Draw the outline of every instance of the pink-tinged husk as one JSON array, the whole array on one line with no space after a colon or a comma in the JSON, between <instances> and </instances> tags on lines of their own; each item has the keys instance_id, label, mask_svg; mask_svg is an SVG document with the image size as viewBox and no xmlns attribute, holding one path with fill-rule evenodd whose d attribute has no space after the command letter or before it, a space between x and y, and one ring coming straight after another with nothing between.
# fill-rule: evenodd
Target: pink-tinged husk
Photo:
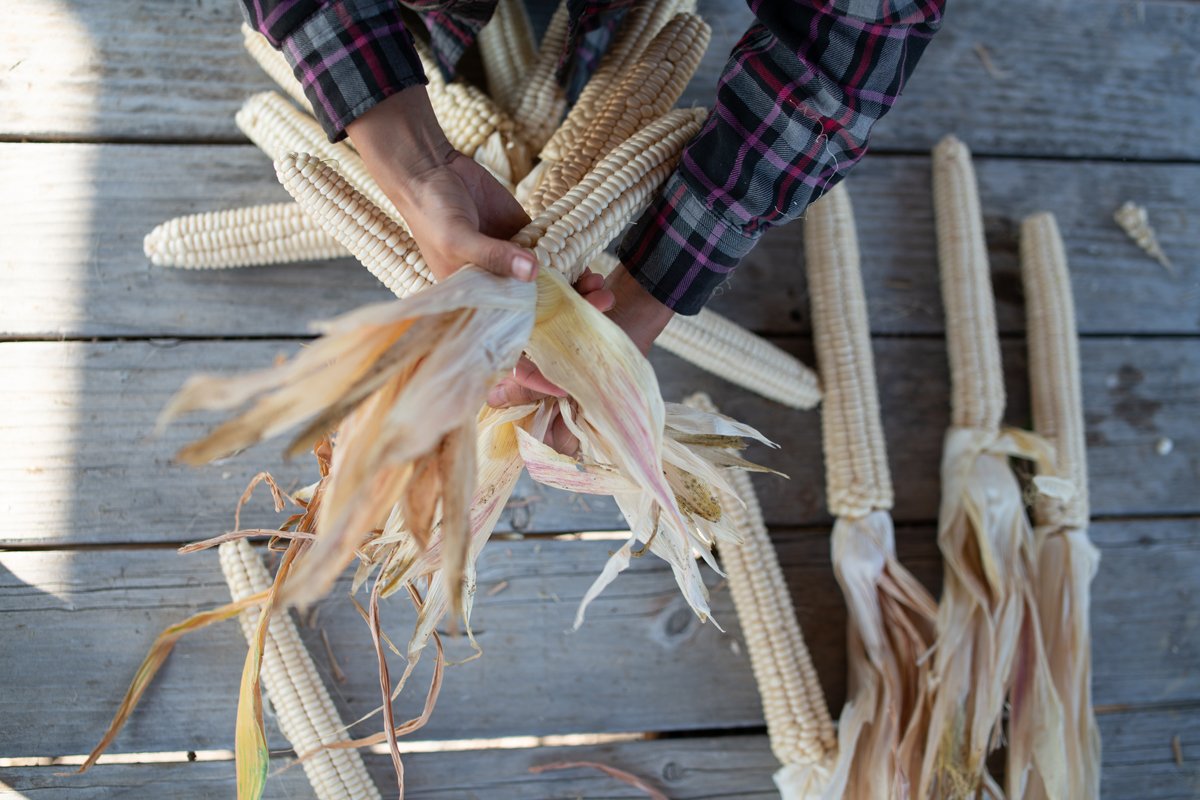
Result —
<instances>
[{"instance_id":1,"label":"pink-tinged husk","mask_svg":"<svg viewBox=\"0 0 1200 800\"><path fill-rule=\"evenodd\" d=\"M1007 778L1008 787L1023 787L1030 764L1035 762L1053 796L1061 796L1063 765L1063 710L1053 690L1032 591L1037 574L1033 560L1033 533L1025 515L1020 487L1007 462L1011 456L1047 463L1052 456L1044 441L1031 434L957 428L948 431L942 465L943 500L939 514L939 545L946 563L943 596L938 612L938 637L934 648L931 684L933 696L918 796L970 796L988 783L984 759L1000 742L1001 717L1007 696L1011 701L1009 747L1017 747L1016 768Z\"/></svg>"}]
</instances>

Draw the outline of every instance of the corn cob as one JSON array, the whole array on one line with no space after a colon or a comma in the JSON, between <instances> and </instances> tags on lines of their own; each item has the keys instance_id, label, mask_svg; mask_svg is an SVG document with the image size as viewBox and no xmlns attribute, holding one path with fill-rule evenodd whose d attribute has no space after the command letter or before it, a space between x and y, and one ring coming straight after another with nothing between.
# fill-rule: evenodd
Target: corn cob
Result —
<instances>
[{"instance_id":1,"label":"corn cob","mask_svg":"<svg viewBox=\"0 0 1200 800\"><path fill-rule=\"evenodd\" d=\"M1029 775L1036 772L1052 796L1062 796L1063 759L1062 710L1051 682L1032 593L1036 575L1033 533L1024 512L1021 490L1007 462L1013 456L1045 462L1046 450L1034 435L999 429L1004 407L1003 379L977 189L967 147L948 136L933 149L933 188L942 291L947 317L947 338L952 384L952 426L947 436L942 465L943 488L938 541L945 562L943 599L939 607L932 682L934 687L919 796L999 791L986 771L985 757L1000 742L1001 713L1009 699L1009 766L1006 777L1010 797L1022 796Z\"/></svg>"},{"instance_id":2,"label":"corn cob","mask_svg":"<svg viewBox=\"0 0 1200 800\"><path fill-rule=\"evenodd\" d=\"M1054 217L1046 212L1029 217L1022 223L1020 249L1028 319L1029 362L1034 428L1055 446L1054 476L1071 483L1068 496L1040 495L1034 507L1038 553L1038 612L1054 685L1064 708L1068 798L1098 798L1101 748L1091 697L1090 584L1097 571L1100 555L1086 535L1089 511L1085 442L1074 307L1063 246ZM1048 797L1044 785L1034 780L1026 798Z\"/></svg>"},{"instance_id":3,"label":"corn cob","mask_svg":"<svg viewBox=\"0 0 1200 800\"><path fill-rule=\"evenodd\" d=\"M533 152L538 152L559 125L566 107L565 92L559 84L556 76L558 64L567 42L569 17L568 0L561 0L540 43L537 56L527 74L513 113L518 132Z\"/></svg>"},{"instance_id":4,"label":"corn cob","mask_svg":"<svg viewBox=\"0 0 1200 800\"><path fill-rule=\"evenodd\" d=\"M326 234L295 203L277 203L176 217L161 224L144 238L144 252L154 265L193 269L215 269L335 258L345 254L345 249L334 239Z\"/></svg>"},{"instance_id":5,"label":"corn cob","mask_svg":"<svg viewBox=\"0 0 1200 800\"><path fill-rule=\"evenodd\" d=\"M622 80L670 18L679 13L695 13L695 3L688 0L664 1L641 0L626 12L615 39L603 57L594 74L590 77L568 115L543 148L540 155L543 160L560 160L575 147L582 144L582 138L613 92L617 90Z\"/></svg>"},{"instance_id":6,"label":"corn cob","mask_svg":"<svg viewBox=\"0 0 1200 800\"><path fill-rule=\"evenodd\" d=\"M850 694L840 719L838 763L829 787L829 796L862 797L900 797L921 769L918 747L905 745L906 731L925 726L927 670L919 665L933 638L936 602L896 558L891 516L893 493L880 414L853 212L845 184L839 184L809 208L805 221L806 264L813 311L815 341L823 388L822 427L829 511L837 518L832 533L833 566L849 610L848 649Z\"/></svg>"},{"instance_id":7,"label":"corn cob","mask_svg":"<svg viewBox=\"0 0 1200 800\"><path fill-rule=\"evenodd\" d=\"M515 108L525 77L534 63L537 49L533 37L531 25L522 0L500 0L497 4L492 18L480 32L478 40L489 94L502 108L511 113Z\"/></svg>"},{"instance_id":8,"label":"corn cob","mask_svg":"<svg viewBox=\"0 0 1200 800\"><path fill-rule=\"evenodd\" d=\"M850 199L844 187L837 186L811 206L805 218L805 249L818 359L824 397L822 416L828 507L833 516L860 517L876 510L889 510L893 504L893 490L888 466L875 378L865 297L862 286L858 245Z\"/></svg>"},{"instance_id":9,"label":"corn cob","mask_svg":"<svg viewBox=\"0 0 1200 800\"><path fill-rule=\"evenodd\" d=\"M974 172L966 145L953 137L946 137L935 147L933 188L941 280L948 334L947 344L952 378L952 424L959 427L998 430L1003 416L1005 397L988 264L987 250Z\"/></svg>"},{"instance_id":10,"label":"corn cob","mask_svg":"<svg viewBox=\"0 0 1200 800\"><path fill-rule=\"evenodd\" d=\"M317 122L311 117L300 112L276 92L264 92L252 96L245 101L235 117L236 124L245 135L275 162L290 152L307 152L338 163L340 171L347 181L395 219L400 219L394 206L368 172L359 155L342 142L331 143Z\"/></svg>"},{"instance_id":11,"label":"corn cob","mask_svg":"<svg viewBox=\"0 0 1200 800\"><path fill-rule=\"evenodd\" d=\"M645 206L676 164L686 142L698 131L706 113L704 109L672 110L642 128L603 159L572 189L537 216L512 239L521 246L532 248L540 263L560 271L572 282L577 279L594 255L612 241Z\"/></svg>"},{"instance_id":12,"label":"corn cob","mask_svg":"<svg viewBox=\"0 0 1200 800\"><path fill-rule=\"evenodd\" d=\"M314 156L296 154L283 157L279 176L282 184L296 199L307 214L365 265L380 281L397 295L403 297L420 290L432 282L426 276L428 269L409 233L361 194L332 166Z\"/></svg>"},{"instance_id":13,"label":"corn cob","mask_svg":"<svg viewBox=\"0 0 1200 800\"><path fill-rule=\"evenodd\" d=\"M727 380L792 408L803 409L813 408L820 400L821 391L816 374L793 356L721 315L708 309L703 309L695 316L675 315L655 343L670 352ZM602 252L591 261L591 270L607 276L619 263L615 256Z\"/></svg>"},{"instance_id":14,"label":"corn cob","mask_svg":"<svg viewBox=\"0 0 1200 800\"><path fill-rule=\"evenodd\" d=\"M783 766L776 778L786 798L816 796L824 787L837 749L837 739L820 682L796 618L792 601L749 477L740 471L728 474L736 496L721 492L721 508L742 540L737 544L722 544L720 553L761 697L772 751ZM700 392L688 398L684 404L711 413L717 411L708 396ZM800 785L809 791L792 794L783 787Z\"/></svg>"},{"instance_id":15,"label":"corn cob","mask_svg":"<svg viewBox=\"0 0 1200 800\"><path fill-rule=\"evenodd\" d=\"M298 754L310 756L301 763L316 795L320 800L340 800L346 798L370 800L381 797L366 771L359 753L351 749L320 749L325 745L348 741L343 725L290 616L285 611L273 615L269 623L262 663L262 677L281 729ZM246 540L236 540L219 545L220 562L233 599L237 601L271 587L272 579L252 547ZM259 607L252 607L239 615L244 635L253 647L259 616Z\"/></svg>"},{"instance_id":16,"label":"corn cob","mask_svg":"<svg viewBox=\"0 0 1200 800\"><path fill-rule=\"evenodd\" d=\"M680 14L671 19L655 37L588 126L586 135L562 154L561 159L551 164L533 196L533 207L536 212L562 195L573 186L605 155L651 120L658 117L674 105L697 67L709 41L711 30L700 17L690 14Z\"/></svg>"},{"instance_id":17,"label":"corn cob","mask_svg":"<svg viewBox=\"0 0 1200 800\"><path fill-rule=\"evenodd\" d=\"M313 110L291 66L281 52L275 49L266 38L243 22L242 29L244 48L269 77L302 108L312 115Z\"/></svg>"},{"instance_id":18,"label":"corn cob","mask_svg":"<svg viewBox=\"0 0 1200 800\"><path fill-rule=\"evenodd\" d=\"M518 136L516 123L494 100L472 85L461 81L446 82L432 55L422 43L413 42L429 82L426 87L431 106L446 138L455 149L471 157L487 168L503 183L510 188L530 169L530 156L528 148Z\"/></svg>"}]
</instances>

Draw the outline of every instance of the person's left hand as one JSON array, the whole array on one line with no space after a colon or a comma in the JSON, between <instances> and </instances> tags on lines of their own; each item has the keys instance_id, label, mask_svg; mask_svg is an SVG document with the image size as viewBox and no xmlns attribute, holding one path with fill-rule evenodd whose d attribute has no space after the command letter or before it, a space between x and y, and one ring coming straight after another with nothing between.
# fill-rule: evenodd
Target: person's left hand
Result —
<instances>
[{"instance_id":1,"label":"person's left hand","mask_svg":"<svg viewBox=\"0 0 1200 800\"><path fill-rule=\"evenodd\" d=\"M591 304L607 314L631 339L643 354L647 354L654 341L674 315L673 311L650 294L622 265L618 265L607 281L588 269L576 284L576 288ZM567 393L544 377L528 358L522 357L511 376L500 381L488 392L487 403L494 407L506 407L535 402L550 396L563 398ZM547 443L563 454L574 455L578 449L578 441L561 420L557 418L548 430Z\"/></svg>"}]
</instances>

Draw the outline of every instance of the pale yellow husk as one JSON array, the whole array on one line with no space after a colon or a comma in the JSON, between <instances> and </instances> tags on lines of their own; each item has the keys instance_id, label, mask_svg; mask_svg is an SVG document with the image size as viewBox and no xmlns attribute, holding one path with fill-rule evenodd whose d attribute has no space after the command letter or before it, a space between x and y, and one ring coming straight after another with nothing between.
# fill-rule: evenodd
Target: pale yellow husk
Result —
<instances>
[{"instance_id":1,"label":"pale yellow husk","mask_svg":"<svg viewBox=\"0 0 1200 800\"><path fill-rule=\"evenodd\" d=\"M1055 460L1047 476L1066 482L1065 493L1041 494L1034 506L1038 575L1036 594L1041 629L1053 682L1064 711L1065 779L1066 798L1099 798L1101 756L1100 737L1092 702L1091 686L1090 585L1099 566L1100 553L1088 538L1088 486L1084 425L1074 307L1064 247L1053 215L1043 213L1029 217L1022 223L1020 249L1026 301L1030 375L1034 428L1055 446ZM1032 772L1025 798L1051 798L1040 773Z\"/></svg>"},{"instance_id":2,"label":"pale yellow husk","mask_svg":"<svg viewBox=\"0 0 1200 800\"><path fill-rule=\"evenodd\" d=\"M319 800L372 800L381 797L356 750L349 749L324 749L325 745L348 741L345 728L291 617L285 613L276 613L270 619L262 660L262 680L281 731L299 755L308 755L301 764ZM271 588L272 577L251 545L245 539L223 543L219 547L220 562L234 602ZM260 609L256 606L243 611L239 617L247 642L254 647Z\"/></svg>"},{"instance_id":3,"label":"pale yellow husk","mask_svg":"<svg viewBox=\"0 0 1200 800\"><path fill-rule=\"evenodd\" d=\"M837 759L825 797L905 798L920 772L922 736L928 723L928 663L923 657L933 641L936 605L931 595L897 560L891 514L893 492L881 419L853 209L844 183L837 185L809 208L805 218L806 265L813 313L815 342L823 386L822 427L829 511L837 517L832 534L832 561L848 607L849 694L839 720Z\"/></svg>"},{"instance_id":4,"label":"pale yellow husk","mask_svg":"<svg viewBox=\"0 0 1200 800\"><path fill-rule=\"evenodd\" d=\"M1003 379L977 189L968 149L951 136L934 149L934 202L938 228L938 247L952 381L952 426L946 436L942 465L942 491L938 540L945 564L943 594L939 607L932 670L933 697L918 794L956 797L997 790L986 770L986 755L1001 744L1002 712L1008 706L1006 790L1011 797L1023 796L1031 772L1038 774L1052 797L1064 796L1063 710L1049 674L1034 594L1038 578L1033 532L1024 509L1021 489L1007 462L1012 456L1049 464L1053 453L1036 435L999 429L1004 407Z\"/></svg>"}]
</instances>

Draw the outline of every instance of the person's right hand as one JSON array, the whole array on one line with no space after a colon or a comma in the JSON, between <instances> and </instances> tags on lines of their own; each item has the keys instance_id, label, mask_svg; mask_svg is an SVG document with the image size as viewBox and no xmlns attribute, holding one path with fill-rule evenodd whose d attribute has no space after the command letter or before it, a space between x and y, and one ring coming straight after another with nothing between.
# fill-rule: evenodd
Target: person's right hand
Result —
<instances>
[{"instance_id":1,"label":"person's right hand","mask_svg":"<svg viewBox=\"0 0 1200 800\"><path fill-rule=\"evenodd\" d=\"M530 220L514 197L483 167L451 146L436 120L424 86L413 86L385 99L348 125L347 132L367 168L405 220L429 268L440 281L469 263L497 274L529 282L536 275L536 261L529 251L507 241Z\"/></svg>"}]
</instances>

